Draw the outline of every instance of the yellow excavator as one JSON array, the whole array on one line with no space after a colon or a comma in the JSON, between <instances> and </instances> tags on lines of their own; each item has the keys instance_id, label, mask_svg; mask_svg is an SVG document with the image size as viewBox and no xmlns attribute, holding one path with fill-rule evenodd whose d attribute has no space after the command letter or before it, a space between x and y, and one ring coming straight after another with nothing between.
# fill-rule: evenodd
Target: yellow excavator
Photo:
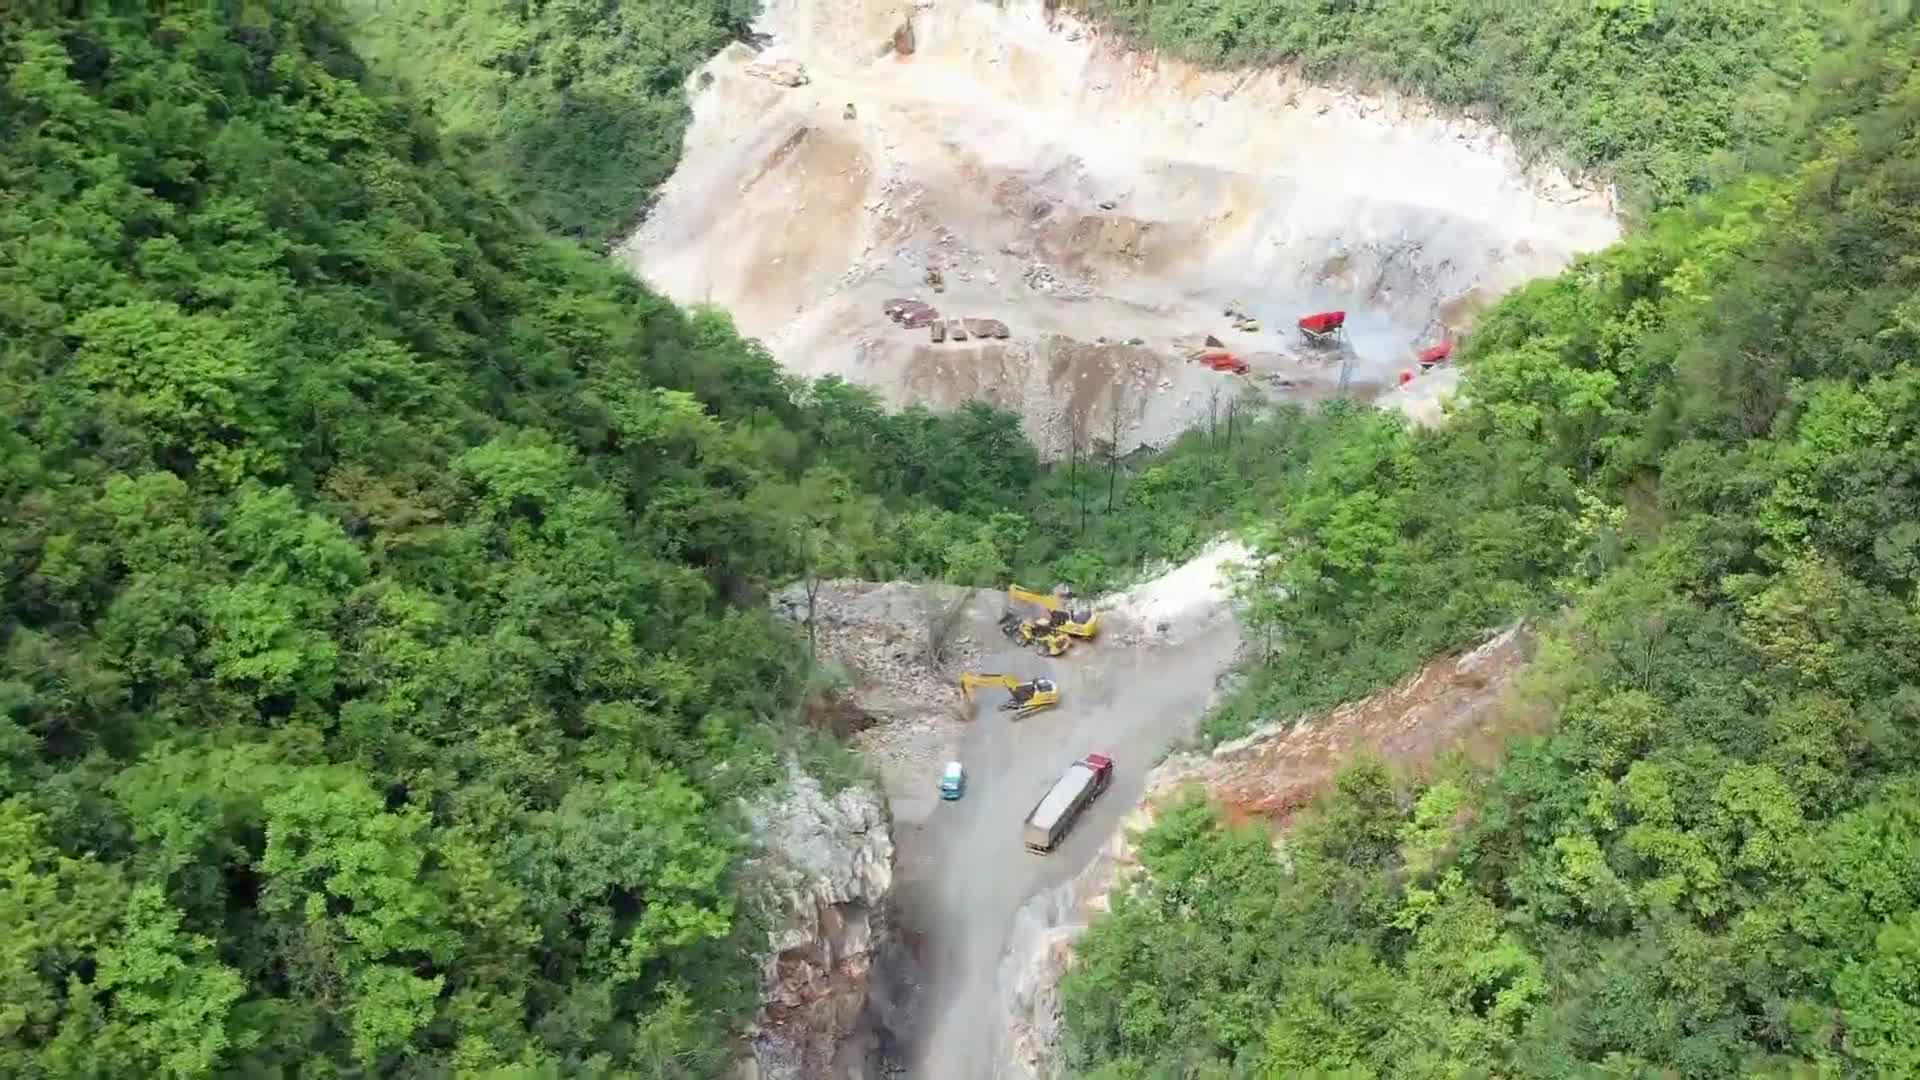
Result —
<instances>
[{"instance_id":1,"label":"yellow excavator","mask_svg":"<svg viewBox=\"0 0 1920 1080\"><path fill-rule=\"evenodd\" d=\"M1009 691L1009 699L998 707L1003 711L1013 711L1018 718L1059 704L1059 694L1056 684L1050 679L1038 678L1022 680L1019 676L996 673L976 673L969 672L961 674L960 683L963 696L970 700L974 689L981 686L1001 686Z\"/></svg>"},{"instance_id":2,"label":"yellow excavator","mask_svg":"<svg viewBox=\"0 0 1920 1080\"><path fill-rule=\"evenodd\" d=\"M1012 583L1008 588L1008 606L1001 617L1000 625L1004 633L1019 645L1032 647L1047 656L1057 656L1066 651L1072 638L1090 640L1098 634L1098 615L1086 609L1075 611L1070 606L1072 595L1067 586L1057 586L1052 594L1039 593ZM1026 619L1012 606L1018 602L1036 605L1045 614L1039 619Z\"/></svg>"}]
</instances>

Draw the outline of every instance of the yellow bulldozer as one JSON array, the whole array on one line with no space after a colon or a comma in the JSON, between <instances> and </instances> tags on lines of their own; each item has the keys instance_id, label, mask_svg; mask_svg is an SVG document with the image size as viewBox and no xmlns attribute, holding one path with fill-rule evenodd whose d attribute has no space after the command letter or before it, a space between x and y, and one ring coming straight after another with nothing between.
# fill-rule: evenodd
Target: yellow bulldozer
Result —
<instances>
[{"instance_id":1,"label":"yellow bulldozer","mask_svg":"<svg viewBox=\"0 0 1920 1080\"><path fill-rule=\"evenodd\" d=\"M1001 616L1000 625L1004 633L1018 644L1033 648L1045 655L1057 656L1065 652L1073 639L1092 640L1098 633L1098 616L1088 609L1074 610L1071 605L1072 595L1066 586L1058 586L1052 594L1040 593L1013 584L1008 587L1008 606ZM1033 605L1040 609L1038 618L1026 618L1013 605L1021 603Z\"/></svg>"},{"instance_id":2,"label":"yellow bulldozer","mask_svg":"<svg viewBox=\"0 0 1920 1080\"><path fill-rule=\"evenodd\" d=\"M1014 712L1017 718L1057 705L1059 701L1059 692L1053 680L1043 678L1023 679L1018 676L998 673L968 673L961 674L960 683L964 698L971 700L973 689L982 686L1001 686L1009 691L1009 699L998 707L1002 710Z\"/></svg>"}]
</instances>

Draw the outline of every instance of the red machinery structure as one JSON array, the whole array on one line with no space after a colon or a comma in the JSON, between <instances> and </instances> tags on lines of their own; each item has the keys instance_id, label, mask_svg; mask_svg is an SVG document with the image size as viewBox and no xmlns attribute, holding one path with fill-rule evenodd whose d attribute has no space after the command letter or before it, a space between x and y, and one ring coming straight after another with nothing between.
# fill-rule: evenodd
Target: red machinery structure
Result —
<instances>
[{"instance_id":1,"label":"red machinery structure","mask_svg":"<svg viewBox=\"0 0 1920 1080\"><path fill-rule=\"evenodd\" d=\"M1418 355L1418 360L1422 370L1427 370L1449 359L1453 350L1453 344L1449 341L1444 341L1421 351Z\"/></svg>"},{"instance_id":2,"label":"red machinery structure","mask_svg":"<svg viewBox=\"0 0 1920 1080\"><path fill-rule=\"evenodd\" d=\"M1341 334L1347 312L1340 310L1310 314L1299 319L1297 324L1300 331L1308 343L1317 347L1325 347L1336 343Z\"/></svg>"},{"instance_id":3,"label":"red machinery structure","mask_svg":"<svg viewBox=\"0 0 1920 1080\"><path fill-rule=\"evenodd\" d=\"M1247 361L1230 352L1222 350L1210 350L1199 357L1200 361L1212 370L1236 374L1246 374L1250 368Z\"/></svg>"}]
</instances>

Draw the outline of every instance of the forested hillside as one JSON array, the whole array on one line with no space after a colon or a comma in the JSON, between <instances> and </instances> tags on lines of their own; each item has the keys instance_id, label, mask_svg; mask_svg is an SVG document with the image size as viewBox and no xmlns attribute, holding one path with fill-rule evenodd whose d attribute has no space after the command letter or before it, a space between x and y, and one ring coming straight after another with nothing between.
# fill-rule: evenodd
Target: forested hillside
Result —
<instances>
[{"instance_id":1,"label":"forested hillside","mask_svg":"<svg viewBox=\"0 0 1920 1080\"><path fill-rule=\"evenodd\" d=\"M433 112L445 133L502 183L517 203L557 233L598 244L630 224L677 162L689 113L681 86L693 69L746 28L751 0L552 0L534 5L510 0L340 0L345 22L360 53Z\"/></svg>"},{"instance_id":2,"label":"forested hillside","mask_svg":"<svg viewBox=\"0 0 1920 1080\"><path fill-rule=\"evenodd\" d=\"M0 730L0 1072L10 1076L389 1073L711 1075L752 1002L753 915L733 878L744 845L736 801L781 783L789 756L843 779L855 765L795 720L809 676L804 639L764 615L763 587L822 572L1001 577L1023 533L1017 517L990 517L1037 469L1011 417L985 410L888 415L844 383L795 386L717 313L685 314L527 220L449 161L431 116L370 90L326 7L285 1L253 14L93 17L0 25L0 406Z\"/></svg>"},{"instance_id":3,"label":"forested hillside","mask_svg":"<svg viewBox=\"0 0 1920 1080\"><path fill-rule=\"evenodd\" d=\"M1145 875L1088 934L1065 987L1071 1061L1089 1076L1890 1076L1920 1073L1920 772L1920 656L1912 647L1920 622L1920 385L1913 205L1920 196L1920 32L1888 28L1822 64L1770 169L1658 217L1622 245L1509 297L1482 320L1467 351L1469 403L1442 432L1412 433L1374 417L1273 514L1260 547L1271 560L1247 596L1271 660L1225 727L1366 688L1405 669L1410 649L1530 612L1545 616L1542 652L1514 709L1547 733L1519 738L1490 769L1459 763L1417 780L1363 762L1273 850L1263 829L1223 827L1203 802L1173 811L1141 841Z\"/></svg>"},{"instance_id":4,"label":"forested hillside","mask_svg":"<svg viewBox=\"0 0 1920 1080\"><path fill-rule=\"evenodd\" d=\"M281 0L243 10L0 21L0 486L0 1074L714 1075L751 1004L755 912L741 892L742 800L777 790L792 759L838 783L859 766L799 719L819 682L802 636L766 615L767 587L830 574L1106 585L1237 525L1269 556L1243 598L1257 662L1210 734L1357 695L1517 614L1542 618L1547 642L1521 707L1552 732L1518 741L1498 764L1415 781L1363 765L1289 836L1286 857L1192 804L1143 841L1148 877L1090 934L1065 992L1074 1065L1100 1077L1251 1075L1904 1074L1920 1071L1920 775L1914 772L1920 531L1919 247L1920 34L1882 29L1820 64L1829 5L1426 5L1419 20L1377 6L1103 9L1133 31L1222 60L1286 57L1495 105L1528 136L1625 176L1657 214L1630 241L1497 305L1466 348L1471 402L1438 432L1355 406L1259 415L1236 406L1165 453L1123 462L1107 444L1046 470L1005 413L890 413L844 382L794 383L717 312L682 312L560 238L605 236L673 162L681 77L746 18L714 4L403 5L375 34L332 4ZM349 39L412 61L411 98L372 80Z\"/></svg>"},{"instance_id":5,"label":"forested hillside","mask_svg":"<svg viewBox=\"0 0 1920 1080\"><path fill-rule=\"evenodd\" d=\"M1550 0L1530 3L1442 0L1409 3L1295 2L1291 0L1082 0L1074 6L1136 40L1211 65L1296 64L1309 78L1350 80L1409 91L1447 107L1479 109L1527 148L1619 182L1629 207L1637 211L1673 203L1744 167L1750 153L1786 131L1794 93L1824 45L1853 24L1848 5L1814 0Z\"/></svg>"},{"instance_id":6,"label":"forested hillside","mask_svg":"<svg viewBox=\"0 0 1920 1080\"><path fill-rule=\"evenodd\" d=\"M858 766L797 721L812 674L802 638L764 614L765 587L826 574L1109 583L1247 516L1360 418L1347 414L1197 432L1166 458L1124 466L1107 447L1044 475L1011 416L990 410L882 412L870 394L836 381L794 385L716 312L683 313L518 213L422 107L372 88L329 7L288 1L249 16L91 17L0 26L0 401L11 421L0 434L0 1071L12 1075L513 1071L710 1076L753 1004L749 952L762 942L735 876L746 844L736 800L772 790L794 757L833 780Z\"/></svg>"}]
</instances>

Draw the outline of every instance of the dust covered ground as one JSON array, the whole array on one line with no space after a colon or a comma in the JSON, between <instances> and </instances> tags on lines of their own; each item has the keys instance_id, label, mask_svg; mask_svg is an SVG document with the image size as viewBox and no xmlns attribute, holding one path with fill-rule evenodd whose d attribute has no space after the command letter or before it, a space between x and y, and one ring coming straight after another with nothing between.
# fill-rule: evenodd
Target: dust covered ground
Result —
<instances>
[{"instance_id":1,"label":"dust covered ground","mask_svg":"<svg viewBox=\"0 0 1920 1080\"><path fill-rule=\"evenodd\" d=\"M876 388L889 403L947 406L982 397L1020 413L1037 443L1057 455L1074 436L1107 438L1116 414L1124 443L1156 442L1203 417L1216 390L1312 400L1336 392L1344 363L1357 396L1387 391L1418 350L1464 325L1483 301L1613 240L1619 231L1606 197L1550 172L1524 169L1509 144L1490 128L1409 102L1307 86L1284 72L1207 72L1126 49L1036 0L928 0L909 6L875 0L771 0L755 24L758 48L735 44L696 73L684 160L641 229L618 249L624 262L679 302L722 304L789 369L808 376L835 373ZM897 327L881 309L894 298L922 299L946 317L998 318L1012 330L1008 340L931 343L929 330ZM1301 313L1330 308L1349 311L1346 355L1301 349L1291 324ZM1213 333L1254 366L1249 376L1222 375L1185 360L1182 349ZM1237 305L1263 322L1259 333L1235 331L1222 311Z\"/></svg>"},{"instance_id":2,"label":"dust covered ground","mask_svg":"<svg viewBox=\"0 0 1920 1080\"><path fill-rule=\"evenodd\" d=\"M1079 874L1144 791L1152 766L1192 730L1240 645L1222 573L1245 549L1223 542L1140 587L1098 600L1101 637L1052 659L1012 646L994 625L1006 594L894 583L831 582L816 604L821 654L849 671L845 699L851 737L878 770L890 804L896 853L891 917L898 943L875 972L868 1027L846 1048L847 1076L876 1075L869 1061L927 1080L966 1080L994 1075L1005 1055L995 1035L1005 1006L1000 976L1023 904ZM1040 857L1024 850L1021 821L1067 765L1090 752L1105 752L1117 761L1113 786L1083 814L1056 852ZM997 708L1006 692L989 687L964 703L955 684L962 669L1055 678L1063 696L1059 707L1017 720ZM961 760L970 772L967 796L957 803L938 800L940 768L949 759ZM802 616L804 597L789 589L774 599L780 610ZM929 649L934 626L944 626L945 650Z\"/></svg>"},{"instance_id":3,"label":"dust covered ground","mask_svg":"<svg viewBox=\"0 0 1920 1080\"><path fill-rule=\"evenodd\" d=\"M1132 832L1150 825L1156 806L1198 785L1235 820L1262 819L1279 824L1321 791L1357 751L1377 752L1402 768L1418 769L1452 747L1487 749L1509 721L1500 702L1531 653L1531 636L1516 625L1467 652L1437 659L1391 687L1335 709L1272 725L1208 753L1169 756L1217 695L1242 642L1227 586L1231 568L1249 557L1245 548L1225 540L1132 590L1098 599L1102 636L1051 660L1011 646L995 627L1005 593L899 583L829 582L818 597L816 616L822 660L845 668L841 726L878 770L889 801L897 853L890 916L897 937L874 970L866 1022L844 1049L838 1078L897 1075L934 1080L1047 1076L1059 1033L1057 981L1080 931L1132 860ZM1021 843L1020 821L1065 766L1091 750L1116 759L1115 783L1080 819L1054 854L1032 856ZM1005 692L988 687L967 703L956 688L963 669L1055 678L1063 694L1059 707L1017 720L997 708ZM970 785L963 801L943 804L936 794L941 766L953 758L967 765ZM804 596L790 588L773 602L794 618L804 617Z\"/></svg>"}]
</instances>

